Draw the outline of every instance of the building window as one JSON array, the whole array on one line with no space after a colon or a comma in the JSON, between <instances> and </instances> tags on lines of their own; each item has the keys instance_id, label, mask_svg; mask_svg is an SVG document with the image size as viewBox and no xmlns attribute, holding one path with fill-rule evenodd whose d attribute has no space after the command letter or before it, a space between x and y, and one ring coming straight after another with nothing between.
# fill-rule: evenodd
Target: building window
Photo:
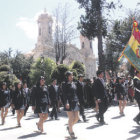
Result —
<instances>
[{"instance_id":1,"label":"building window","mask_svg":"<svg viewBox=\"0 0 140 140\"><path fill-rule=\"evenodd\" d=\"M82 44L82 48L86 47L85 46L83 41Z\"/></svg>"},{"instance_id":2,"label":"building window","mask_svg":"<svg viewBox=\"0 0 140 140\"><path fill-rule=\"evenodd\" d=\"M41 36L41 28L39 28L39 36Z\"/></svg>"},{"instance_id":3,"label":"building window","mask_svg":"<svg viewBox=\"0 0 140 140\"><path fill-rule=\"evenodd\" d=\"M92 50L92 41L90 41L90 47Z\"/></svg>"}]
</instances>

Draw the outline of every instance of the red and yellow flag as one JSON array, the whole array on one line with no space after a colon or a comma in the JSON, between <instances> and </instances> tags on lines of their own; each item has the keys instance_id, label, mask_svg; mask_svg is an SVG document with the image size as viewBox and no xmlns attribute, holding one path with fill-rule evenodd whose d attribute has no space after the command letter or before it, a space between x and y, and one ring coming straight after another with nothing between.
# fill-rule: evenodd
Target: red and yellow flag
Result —
<instances>
[{"instance_id":1,"label":"red and yellow flag","mask_svg":"<svg viewBox=\"0 0 140 140\"><path fill-rule=\"evenodd\" d=\"M140 31L138 29L138 23L135 21L134 20L132 34L128 42L128 43L122 53L118 60L118 61L123 57L121 56L125 56L131 65L133 65L133 67L135 67L139 72L140 70Z\"/></svg>"}]
</instances>

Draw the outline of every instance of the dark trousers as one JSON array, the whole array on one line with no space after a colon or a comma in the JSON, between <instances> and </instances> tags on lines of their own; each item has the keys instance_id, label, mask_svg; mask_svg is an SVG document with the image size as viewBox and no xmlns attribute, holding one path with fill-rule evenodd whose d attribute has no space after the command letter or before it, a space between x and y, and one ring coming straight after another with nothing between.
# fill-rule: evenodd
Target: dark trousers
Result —
<instances>
[{"instance_id":1,"label":"dark trousers","mask_svg":"<svg viewBox=\"0 0 140 140\"><path fill-rule=\"evenodd\" d=\"M25 108L24 112L24 116L25 116L29 107L29 104L27 104L27 106Z\"/></svg>"},{"instance_id":2,"label":"dark trousers","mask_svg":"<svg viewBox=\"0 0 140 140\"><path fill-rule=\"evenodd\" d=\"M56 120L57 116L57 114L58 102L57 101L53 102L52 103L52 110L50 116L52 119L53 117L54 116Z\"/></svg>"},{"instance_id":3,"label":"dark trousers","mask_svg":"<svg viewBox=\"0 0 140 140\"><path fill-rule=\"evenodd\" d=\"M80 107L80 114L85 122L86 119L84 111L84 106L82 105L78 106Z\"/></svg>"},{"instance_id":4,"label":"dark trousers","mask_svg":"<svg viewBox=\"0 0 140 140\"><path fill-rule=\"evenodd\" d=\"M139 110L139 112L135 118L136 119L139 121L140 121L140 98L135 100L137 101L138 104Z\"/></svg>"},{"instance_id":5,"label":"dark trousers","mask_svg":"<svg viewBox=\"0 0 140 140\"><path fill-rule=\"evenodd\" d=\"M108 102L106 98L104 98L104 100L103 98L99 104L98 102L99 107L99 111L98 115L100 119L101 122L104 121L104 114L107 110L108 106Z\"/></svg>"}]
</instances>

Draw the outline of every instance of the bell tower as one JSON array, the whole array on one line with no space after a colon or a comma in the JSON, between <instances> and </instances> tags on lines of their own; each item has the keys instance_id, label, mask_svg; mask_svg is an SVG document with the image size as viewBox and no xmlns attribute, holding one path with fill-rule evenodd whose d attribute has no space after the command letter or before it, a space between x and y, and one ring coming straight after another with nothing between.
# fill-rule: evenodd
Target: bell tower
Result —
<instances>
[{"instance_id":1,"label":"bell tower","mask_svg":"<svg viewBox=\"0 0 140 140\"><path fill-rule=\"evenodd\" d=\"M80 36L80 40L81 50L82 54L86 57L93 55L92 41L88 39L88 38L81 35Z\"/></svg>"},{"instance_id":2,"label":"bell tower","mask_svg":"<svg viewBox=\"0 0 140 140\"><path fill-rule=\"evenodd\" d=\"M37 41L36 48L40 49L44 49L43 50L48 48L53 47L52 31L52 27L53 21L51 16L50 16L46 13L46 9L45 8L44 13L42 13L39 17L37 21L38 25L38 37Z\"/></svg>"}]
</instances>

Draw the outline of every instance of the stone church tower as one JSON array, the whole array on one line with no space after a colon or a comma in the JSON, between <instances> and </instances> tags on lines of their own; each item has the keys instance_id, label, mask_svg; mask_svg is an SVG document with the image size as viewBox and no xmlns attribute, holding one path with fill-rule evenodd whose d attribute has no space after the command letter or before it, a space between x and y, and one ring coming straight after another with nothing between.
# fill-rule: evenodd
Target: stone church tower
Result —
<instances>
[{"instance_id":1,"label":"stone church tower","mask_svg":"<svg viewBox=\"0 0 140 140\"><path fill-rule=\"evenodd\" d=\"M44 10L44 13L43 13L39 16L37 21L38 27L38 33L37 42L35 45L35 49L34 49L26 54L26 56L31 56L31 55L36 59L42 56L51 58L52 59L55 61L55 51L52 34L52 28L53 20L51 16L46 13L46 10ZM66 51L67 55L65 61L64 59L64 64L70 65L73 61L78 61L82 62L85 66L86 72L86 78L91 78L96 75L96 61L95 57L93 53L92 46L92 41L85 37L81 36L80 37L81 49L78 49L75 45L71 44L67 44L67 48Z\"/></svg>"},{"instance_id":2,"label":"stone church tower","mask_svg":"<svg viewBox=\"0 0 140 140\"><path fill-rule=\"evenodd\" d=\"M91 77L96 76L96 61L95 56L93 52L92 44L92 40L89 40L88 38L81 35L80 38L81 51L80 49L81 53L85 56L85 64L84 62L86 69L86 77L90 78Z\"/></svg>"}]
</instances>

